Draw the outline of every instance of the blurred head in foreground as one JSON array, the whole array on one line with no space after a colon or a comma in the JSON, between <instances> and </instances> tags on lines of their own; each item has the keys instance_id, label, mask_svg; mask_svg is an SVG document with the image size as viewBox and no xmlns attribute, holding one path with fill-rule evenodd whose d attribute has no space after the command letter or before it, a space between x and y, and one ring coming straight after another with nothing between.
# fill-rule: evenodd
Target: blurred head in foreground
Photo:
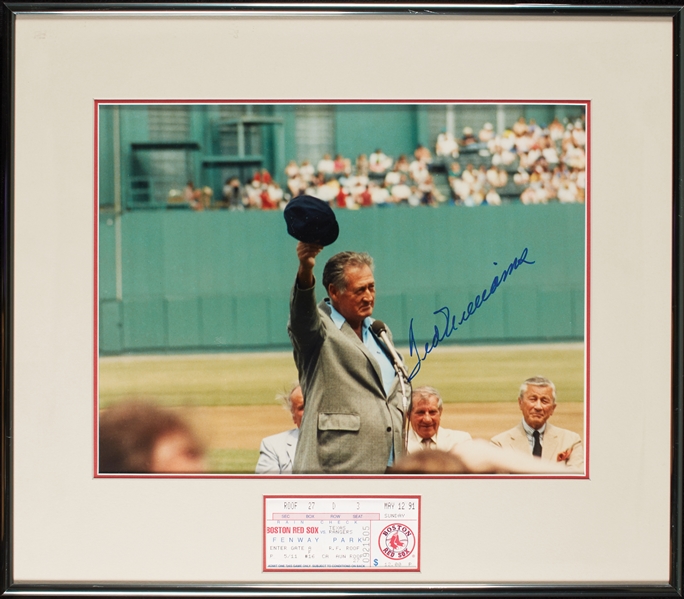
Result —
<instances>
[{"instance_id":1,"label":"blurred head in foreground","mask_svg":"<svg viewBox=\"0 0 684 599\"><path fill-rule=\"evenodd\" d=\"M577 469L569 466L564 462L557 462L547 459L540 459L511 447L502 448L482 439L472 439L457 444L451 451L433 450L410 454L399 459L395 465L387 470L387 474L568 474L577 473Z\"/></svg>"},{"instance_id":2,"label":"blurred head in foreground","mask_svg":"<svg viewBox=\"0 0 684 599\"><path fill-rule=\"evenodd\" d=\"M394 466L388 469L387 474L460 474L467 473L468 470L459 457L450 452L435 449L431 451L423 451L404 456L396 462Z\"/></svg>"},{"instance_id":3,"label":"blurred head in foreground","mask_svg":"<svg viewBox=\"0 0 684 599\"><path fill-rule=\"evenodd\" d=\"M199 473L205 471L204 454L203 448L190 428L184 421L171 411L144 402L130 401L102 411L99 420L99 473Z\"/></svg>"}]
</instances>

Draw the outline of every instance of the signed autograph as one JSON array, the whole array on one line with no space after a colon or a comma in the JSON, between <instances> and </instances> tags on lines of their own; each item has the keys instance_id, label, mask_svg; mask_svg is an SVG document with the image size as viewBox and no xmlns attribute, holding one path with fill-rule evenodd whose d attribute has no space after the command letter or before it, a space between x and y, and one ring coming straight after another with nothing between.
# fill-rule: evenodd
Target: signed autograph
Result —
<instances>
[{"instance_id":1,"label":"signed autograph","mask_svg":"<svg viewBox=\"0 0 684 599\"><path fill-rule=\"evenodd\" d=\"M413 379L421 369L422 363L437 346L446 339L474 314L495 292L500 285L517 269L524 264L532 265L536 262L527 260L528 248L525 248L519 257L515 257L508 267L499 275L495 276L489 289L484 289L482 293L476 296L475 300L469 303L457 323L458 315L452 315L449 306L445 306L432 313L436 315L441 314L445 319L443 331L435 324L434 333L431 343L425 343L422 357L421 357L413 329L413 318L411 318L409 329L409 355L413 357L414 349L418 361L409 375L409 381Z\"/></svg>"}]
</instances>

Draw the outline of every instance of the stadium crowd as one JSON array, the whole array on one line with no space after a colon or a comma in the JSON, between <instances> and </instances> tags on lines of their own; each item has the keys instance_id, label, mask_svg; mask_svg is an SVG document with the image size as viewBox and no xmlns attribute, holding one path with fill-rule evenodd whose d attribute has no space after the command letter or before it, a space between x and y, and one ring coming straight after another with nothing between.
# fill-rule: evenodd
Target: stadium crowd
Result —
<instances>
[{"instance_id":1,"label":"stadium crowd","mask_svg":"<svg viewBox=\"0 0 684 599\"><path fill-rule=\"evenodd\" d=\"M193 209L202 210L210 207L234 210L281 210L290 199L303 195L318 197L337 209L358 209L399 205L430 206L446 203L468 206L499 205L507 201L519 201L524 204L569 203L584 203L586 184L586 130L583 118L564 124L557 119L543 126L522 117L513 126L497 135L491 123L487 123L477 132L465 126L459 139L444 129L437 137L434 152L419 144L411 155L403 154L394 159L377 147L372 153L359 155L355 160L339 155L326 154L314 165L308 160L289 162L285 168L286 184L283 188L266 169L257 170L247 182L235 177L226 180L219 198L215 198L209 187L195 188L190 181L184 191L184 199Z\"/></svg>"}]
</instances>

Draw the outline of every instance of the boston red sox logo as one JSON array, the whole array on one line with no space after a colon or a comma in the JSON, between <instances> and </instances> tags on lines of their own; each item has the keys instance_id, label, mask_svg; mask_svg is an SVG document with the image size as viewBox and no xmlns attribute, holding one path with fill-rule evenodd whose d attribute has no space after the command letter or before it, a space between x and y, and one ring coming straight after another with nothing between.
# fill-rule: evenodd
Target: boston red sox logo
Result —
<instances>
[{"instance_id":1,"label":"boston red sox logo","mask_svg":"<svg viewBox=\"0 0 684 599\"><path fill-rule=\"evenodd\" d=\"M415 547L415 536L409 527L400 523L394 523L384 528L380 534L379 539L379 546L382 553L387 557L393 560L400 560L409 556Z\"/></svg>"}]
</instances>

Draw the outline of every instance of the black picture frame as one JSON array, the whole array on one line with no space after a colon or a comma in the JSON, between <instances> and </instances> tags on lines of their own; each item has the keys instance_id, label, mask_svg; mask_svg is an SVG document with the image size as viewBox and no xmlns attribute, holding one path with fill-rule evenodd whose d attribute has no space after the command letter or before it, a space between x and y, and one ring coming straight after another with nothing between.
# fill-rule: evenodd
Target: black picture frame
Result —
<instances>
[{"instance_id":1,"label":"black picture frame","mask_svg":"<svg viewBox=\"0 0 684 599\"><path fill-rule=\"evenodd\" d=\"M278 5L251 3L178 2L56 3L2 2L0 37L2 41L0 152L1 221L2 233L0 299L1 318L0 365L2 369L0 406L3 440L0 445L2 476L1 507L2 511L0 560L3 564L0 591L8 596L194 596L198 597L243 596L273 597L298 596L371 596L548 597L682 597L684 592L682 580L683 439L684 423L684 240L682 234L684 155L682 151L682 126L684 122L682 40L684 36L683 5L676 3L631 3L515 4L416 4L412 3L324 4L295 3ZM13 516L14 502L12 492L13 472L13 325L14 235L13 222L15 201L13 179L14 128L15 20L19 13L32 13L69 15L84 11L95 13L179 11L189 9L196 11L249 11L256 17L274 10L294 15L304 12L347 15L376 15L397 16L408 14L480 16L484 15L582 17L599 19L604 17L671 18L674 34L672 88L673 122L672 239L672 327L671 436L672 440L670 506L671 555L669 584L653 585L542 584L422 585L394 583L365 585L301 584L180 585L176 584L15 584L12 576Z\"/></svg>"}]
</instances>

